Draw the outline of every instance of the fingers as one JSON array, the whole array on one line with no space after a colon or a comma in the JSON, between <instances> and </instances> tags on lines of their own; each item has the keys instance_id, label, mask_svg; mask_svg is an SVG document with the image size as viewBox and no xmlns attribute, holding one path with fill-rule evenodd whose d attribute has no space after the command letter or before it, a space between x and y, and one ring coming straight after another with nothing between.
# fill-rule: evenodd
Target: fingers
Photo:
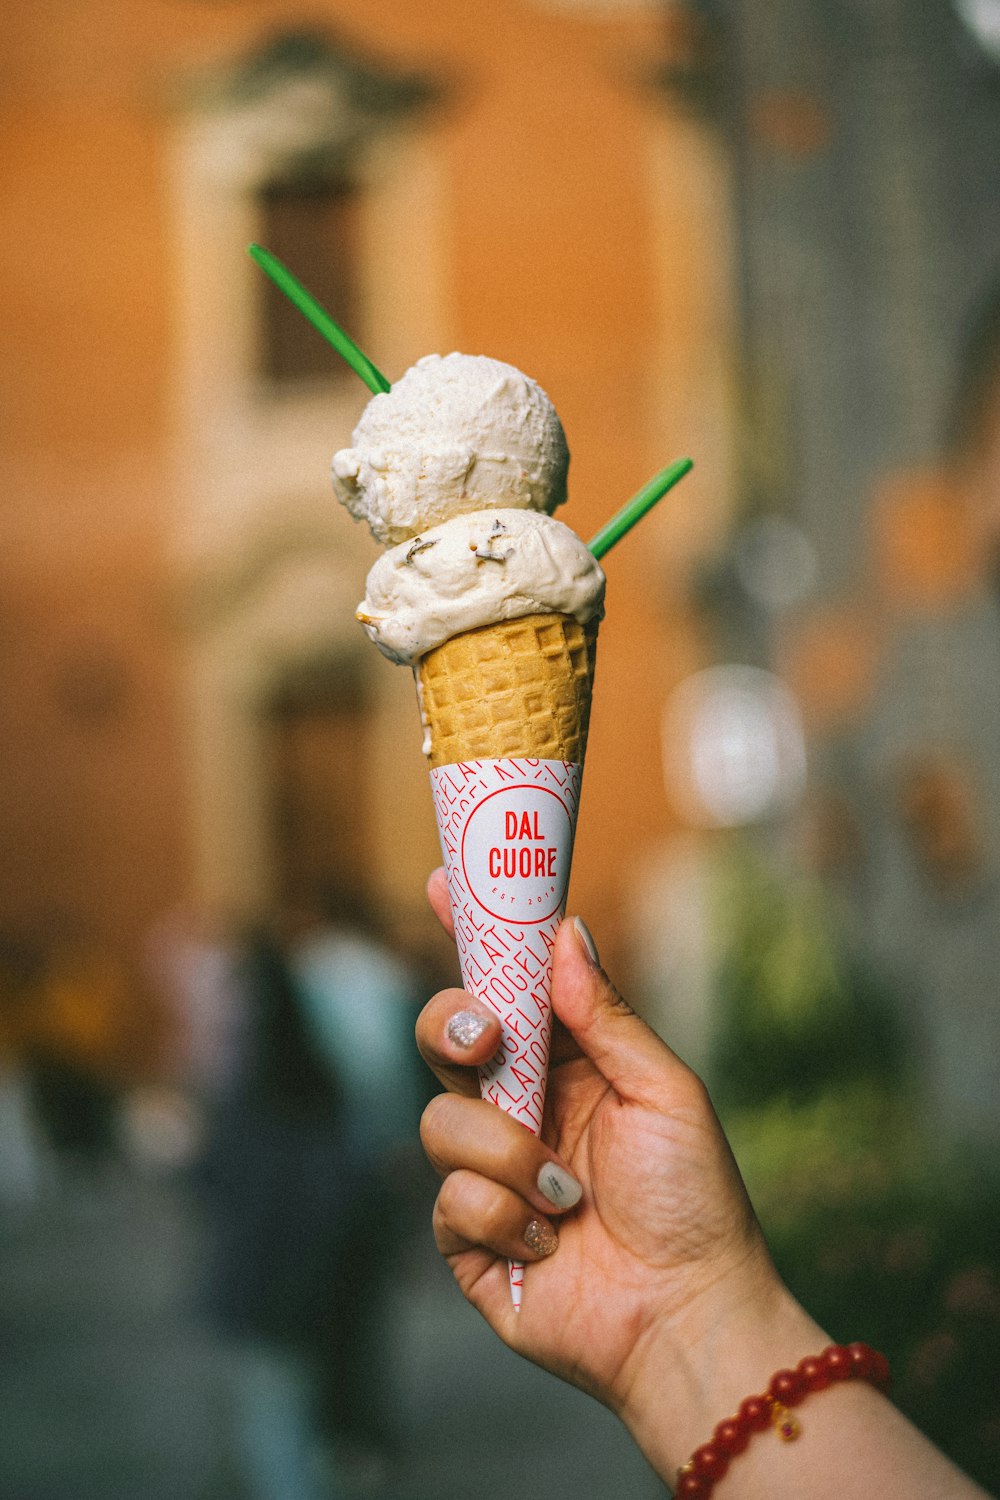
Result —
<instances>
[{"instance_id":1,"label":"fingers","mask_svg":"<svg viewBox=\"0 0 1000 1500\"><path fill-rule=\"evenodd\" d=\"M569 918L559 928L553 952L552 1004L555 1013L570 1033L576 1044L623 1099L662 1105L665 1093L695 1076L677 1056L625 1002L602 969L589 933L580 920Z\"/></svg>"},{"instance_id":2,"label":"fingers","mask_svg":"<svg viewBox=\"0 0 1000 1500\"><path fill-rule=\"evenodd\" d=\"M428 1157L445 1179L435 1206L433 1222L436 1243L443 1254L450 1256L479 1246L515 1260L539 1260L553 1253L559 1242L552 1218L574 1207L582 1195L582 1187L555 1155L514 1119L484 1100L441 1094L428 1104L421 1123L421 1136Z\"/></svg>"},{"instance_id":3,"label":"fingers","mask_svg":"<svg viewBox=\"0 0 1000 1500\"><path fill-rule=\"evenodd\" d=\"M444 1182L434 1208L433 1227L437 1247L444 1256L451 1256L481 1246L502 1257L520 1261L537 1261L551 1255L558 1246L558 1235L548 1219L534 1211L516 1194L472 1172L462 1170L451 1173Z\"/></svg>"},{"instance_id":4,"label":"fingers","mask_svg":"<svg viewBox=\"0 0 1000 1500\"><path fill-rule=\"evenodd\" d=\"M431 906L448 936L454 940L455 933L446 876L442 866L433 871L427 882L427 895Z\"/></svg>"},{"instance_id":5,"label":"fingers","mask_svg":"<svg viewBox=\"0 0 1000 1500\"><path fill-rule=\"evenodd\" d=\"M486 1063L497 1051L501 1043L501 1026L495 1014L464 991L453 989L439 992L425 1006L416 1024L416 1039L422 1057L449 1092L475 1097L480 1094L476 1068Z\"/></svg>"},{"instance_id":6,"label":"fingers","mask_svg":"<svg viewBox=\"0 0 1000 1500\"><path fill-rule=\"evenodd\" d=\"M583 1188L559 1158L521 1124L491 1103L442 1093L428 1104L421 1123L421 1139L431 1162L443 1176L468 1170L516 1194L521 1202L547 1214L565 1212L579 1203Z\"/></svg>"}]
</instances>

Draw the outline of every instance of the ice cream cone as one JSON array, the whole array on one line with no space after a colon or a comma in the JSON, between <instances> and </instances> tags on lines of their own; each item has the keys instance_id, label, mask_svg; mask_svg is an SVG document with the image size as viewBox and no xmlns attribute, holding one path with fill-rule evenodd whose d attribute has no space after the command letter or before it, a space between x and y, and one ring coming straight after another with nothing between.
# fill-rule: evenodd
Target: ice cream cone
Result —
<instances>
[{"instance_id":1,"label":"ice cream cone","mask_svg":"<svg viewBox=\"0 0 1000 1500\"><path fill-rule=\"evenodd\" d=\"M588 727L596 651L597 617L582 625L566 614L535 614L459 634L426 655L417 666L435 806L447 874L464 987L497 1013L504 1034L500 1051L480 1073L481 1093L538 1135L541 1129L551 1030L551 951L565 907ZM510 1285L515 1306L520 1306L524 1264L510 1263Z\"/></svg>"},{"instance_id":2,"label":"ice cream cone","mask_svg":"<svg viewBox=\"0 0 1000 1500\"><path fill-rule=\"evenodd\" d=\"M493 624L457 635L426 655L419 664L422 714L429 733L428 757L432 767L483 758L530 757L584 763L596 652L597 618L582 625L567 615L536 614Z\"/></svg>"},{"instance_id":3,"label":"ice cream cone","mask_svg":"<svg viewBox=\"0 0 1000 1500\"><path fill-rule=\"evenodd\" d=\"M552 513L565 500L569 452L558 414L541 386L505 362L457 353L427 356L369 402L353 432L351 446L334 453L332 468L337 498L389 548L371 567L356 618L384 656L415 670L464 984L499 1015L503 1044L481 1075L483 1094L537 1133L541 1130L550 1032L551 953L565 905L590 709L597 628L603 613L605 579L596 554ZM511 1288L520 1305L520 1271L512 1266Z\"/></svg>"}]
</instances>

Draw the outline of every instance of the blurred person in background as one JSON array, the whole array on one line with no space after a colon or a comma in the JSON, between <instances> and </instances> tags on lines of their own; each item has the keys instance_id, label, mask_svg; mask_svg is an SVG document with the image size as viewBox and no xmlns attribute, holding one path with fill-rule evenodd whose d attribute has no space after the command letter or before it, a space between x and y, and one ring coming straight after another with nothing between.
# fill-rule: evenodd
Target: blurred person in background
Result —
<instances>
[{"instance_id":1,"label":"blurred person in background","mask_svg":"<svg viewBox=\"0 0 1000 1500\"><path fill-rule=\"evenodd\" d=\"M236 1442L252 1500L317 1500L338 1494L329 1475L323 1480L316 1400L326 1384L324 1370L337 1341L338 1275L352 1190L346 1168L343 1088L329 1057L317 1043L283 946L273 932L263 927L247 938L234 971L242 1010L239 1047L209 1106L205 1147L196 1175L205 1199L209 1229L209 1309L235 1351Z\"/></svg>"},{"instance_id":2,"label":"blurred person in background","mask_svg":"<svg viewBox=\"0 0 1000 1500\"><path fill-rule=\"evenodd\" d=\"M309 1021L341 1083L343 1129L340 1162L351 1188L341 1236L344 1251L337 1269L337 1332L324 1368L323 1421L341 1462L361 1487L380 1484L396 1447L387 1386L387 1347L383 1319L386 1300L414 1212L413 1183L422 1165L418 1141L419 1114L426 1095L411 1043L418 1008L418 980L387 943L372 904L357 887L327 890L320 909L303 920L293 950L293 969L308 1008Z\"/></svg>"},{"instance_id":3,"label":"blurred person in background","mask_svg":"<svg viewBox=\"0 0 1000 1500\"><path fill-rule=\"evenodd\" d=\"M121 1025L128 1012L127 979L120 965L93 935L69 921L54 925L54 935L41 962L35 996L35 1014L29 1030L28 1054L33 1102L39 1124L58 1164L73 1170L99 1171L118 1157L121 1086Z\"/></svg>"},{"instance_id":4,"label":"blurred person in background","mask_svg":"<svg viewBox=\"0 0 1000 1500\"><path fill-rule=\"evenodd\" d=\"M193 907L181 906L165 913L150 930L146 945L146 967L160 1016L163 1037L159 1099L165 1116L172 1113L175 1136L187 1149L178 1151L180 1158L195 1156L217 1101L229 1090L244 1041L241 1031L246 1022L246 1005L239 947L217 920Z\"/></svg>"},{"instance_id":5,"label":"blurred person in background","mask_svg":"<svg viewBox=\"0 0 1000 1500\"><path fill-rule=\"evenodd\" d=\"M242 1017L238 976L239 950L217 922L195 908L180 907L166 913L152 928L147 943L147 963L160 1003L166 1011L166 1074L197 1101L207 1103L219 1093L231 1076L239 1046L239 1027Z\"/></svg>"},{"instance_id":6,"label":"blurred person in background","mask_svg":"<svg viewBox=\"0 0 1000 1500\"><path fill-rule=\"evenodd\" d=\"M30 1038L37 971L37 957L26 944L0 939L0 1213L21 1211L32 1204L38 1196L44 1177L44 1156L37 1118L33 1107L30 1070Z\"/></svg>"}]
</instances>

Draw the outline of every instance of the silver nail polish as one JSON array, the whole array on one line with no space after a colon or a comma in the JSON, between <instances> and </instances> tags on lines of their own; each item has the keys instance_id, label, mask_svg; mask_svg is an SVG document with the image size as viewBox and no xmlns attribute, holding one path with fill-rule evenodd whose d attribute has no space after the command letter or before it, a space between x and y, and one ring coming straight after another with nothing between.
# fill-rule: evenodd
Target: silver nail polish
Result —
<instances>
[{"instance_id":1,"label":"silver nail polish","mask_svg":"<svg viewBox=\"0 0 1000 1500\"><path fill-rule=\"evenodd\" d=\"M600 968L600 961L595 942L586 925L578 915L574 920L574 925L581 941L591 961L595 967Z\"/></svg>"},{"instance_id":2,"label":"silver nail polish","mask_svg":"<svg viewBox=\"0 0 1000 1500\"><path fill-rule=\"evenodd\" d=\"M558 1245L558 1238L552 1227L543 1221L534 1219L529 1222L524 1232L524 1242L531 1251L543 1257L551 1255L556 1249Z\"/></svg>"},{"instance_id":3,"label":"silver nail polish","mask_svg":"<svg viewBox=\"0 0 1000 1500\"><path fill-rule=\"evenodd\" d=\"M489 1019L468 1009L454 1014L447 1023L446 1031L450 1040L460 1047L471 1048L489 1027Z\"/></svg>"},{"instance_id":4,"label":"silver nail polish","mask_svg":"<svg viewBox=\"0 0 1000 1500\"><path fill-rule=\"evenodd\" d=\"M555 1206L562 1209L573 1208L581 1199L583 1190L579 1182L563 1168L554 1162L545 1162L537 1174L537 1185L541 1193Z\"/></svg>"}]
</instances>

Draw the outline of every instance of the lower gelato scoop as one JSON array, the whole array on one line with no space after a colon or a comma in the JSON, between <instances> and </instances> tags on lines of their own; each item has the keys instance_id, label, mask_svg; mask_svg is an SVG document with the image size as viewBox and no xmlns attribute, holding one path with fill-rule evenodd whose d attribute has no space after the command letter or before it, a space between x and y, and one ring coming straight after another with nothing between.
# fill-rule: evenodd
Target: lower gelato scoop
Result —
<instances>
[{"instance_id":1,"label":"lower gelato scoop","mask_svg":"<svg viewBox=\"0 0 1000 1500\"><path fill-rule=\"evenodd\" d=\"M602 617L605 586L604 572L587 547L570 528L549 516L532 511L499 509L458 516L390 549L372 566L357 617L379 650L393 661L410 665L454 636L492 624L538 613L567 615L581 624Z\"/></svg>"},{"instance_id":2,"label":"lower gelato scoop","mask_svg":"<svg viewBox=\"0 0 1000 1500\"><path fill-rule=\"evenodd\" d=\"M356 519L367 521L377 541L396 545L449 518L493 507L551 512L565 500L569 452L560 420L549 398L537 383L509 364L488 357L455 353L423 357L386 391L370 400L354 431L351 447L337 451L331 464L336 495Z\"/></svg>"}]
</instances>

